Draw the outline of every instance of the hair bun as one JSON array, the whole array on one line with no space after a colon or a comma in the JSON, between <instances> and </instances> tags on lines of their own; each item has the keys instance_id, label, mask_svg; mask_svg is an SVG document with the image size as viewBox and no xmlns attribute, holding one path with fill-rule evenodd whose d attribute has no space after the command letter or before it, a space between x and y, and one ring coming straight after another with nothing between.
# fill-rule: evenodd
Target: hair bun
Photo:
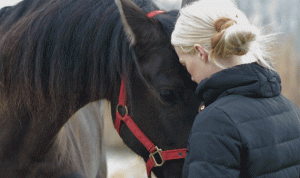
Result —
<instances>
[{"instance_id":1,"label":"hair bun","mask_svg":"<svg viewBox=\"0 0 300 178\"><path fill-rule=\"evenodd\" d=\"M231 37L229 36L227 40L227 44L229 49L230 49L232 54L237 55L246 55L250 48L250 43L256 40L256 34L250 30L248 31L237 32Z\"/></svg>"},{"instance_id":2,"label":"hair bun","mask_svg":"<svg viewBox=\"0 0 300 178\"><path fill-rule=\"evenodd\" d=\"M214 27L215 29L218 33L214 35L211 39L211 43L212 53L215 57L229 57L233 55L243 55L247 54L250 49L250 43L256 40L257 35L259 30L250 25L235 25L234 27L230 27L235 24L236 24L236 21L229 18L223 17L221 18L220 18L214 22Z\"/></svg>"},{"instance_id":3,"label":"hair bun","mask_svg":"<svg viewBox=\"0 0 300 178\"><path fill-rule=\"evenodd\" d=\"M221 17L223 18L220 18L214 22L214 27L215 29L218 33L211 38L211 49L212 47L213 51L216 51L216 50L214 50L216 46L219 42L223 36L224 32L223 30L227 29L228 28L237 22L231 19L226 17ZM218 51L217 49L217 54L217 55L221 55L224 51L220 49Z\"/></svg>"},{"instance_id":4,"label":"hair bun","mask_svg":"<svg viewBox=\"0 0 300 178\"><path fill-rule=\"evenodd\" d=\"M223 30L228 28L234 24L236 23L236 21L226 17L221 17L223 18L220 18L214 22L214 27L217 32L221 32Z\"/></svg>"}]
</instances>

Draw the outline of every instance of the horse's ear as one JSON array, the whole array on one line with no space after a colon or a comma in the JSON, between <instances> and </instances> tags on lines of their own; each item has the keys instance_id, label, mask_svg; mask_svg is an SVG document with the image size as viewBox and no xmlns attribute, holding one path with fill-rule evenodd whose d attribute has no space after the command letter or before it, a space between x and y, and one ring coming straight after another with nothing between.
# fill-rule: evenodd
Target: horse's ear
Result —
<instances>
[{"instance_id":1,"label":"horse's ear","mask_svg":"<svg viewBox=\"0 0 300 178\"><path fill-rule=\"evenodd\" d=\"M141 39L147 32L151 26L151 22L150 18L148 18L146 13L133 2L130 0L115 0L120 12L125 32L132 46L136 43L136 39Z\"/></svg>"}]
</instances>

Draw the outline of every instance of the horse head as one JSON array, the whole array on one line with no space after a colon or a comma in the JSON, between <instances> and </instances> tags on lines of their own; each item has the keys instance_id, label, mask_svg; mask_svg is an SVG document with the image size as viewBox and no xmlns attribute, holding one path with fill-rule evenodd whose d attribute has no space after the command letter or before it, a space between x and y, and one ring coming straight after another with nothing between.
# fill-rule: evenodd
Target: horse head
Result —
<instances>
[{"instance_id":1,"label":"horse head","mask_svg":"<svg viewBox=\"0 0 300 178\"><path fill-rule=\"evenodd\" d=\"M127 89L130 89L128 99L128 111L135 122L145 135L159 148L163 150L173 150L187 147L188 136L195 116L197 112L197 108L198 102L193 92L196 86L192 81L187 72L179 62L178 58L170 42L170 37L178 12L172 11L160 14L154 17L148 17L146 12L141 9L130 0L116 0L118 5L125 33L130 42L133 53L132 57L136 58L134 66L129 78L125 78ZM132 133L124 123L120 128L120 135L127 146L139 155L143 157L146 162L149 158L149 152ZM183 164L183 159L179 160L166 161L162 166L153 168L153 171L157 177L181 177L181 171ZM119 99L116 96L112 101L112 110L114 121L116 116L116 107Z\"/></svg>"},{"instance_id":2,"label":"horse head","mask_svg":"<svg viewBox=\"0 0 300 178\"><path fill-rule=\"evenodd\" d=\"M61 177L68 174L77 173L83 176L98 165L84 171L85 166L81 166L77 160L91 161L83 154L78 154L81 142L77 143L71 135L86 131L89 127L76 132L72 126L76 120L70 119L75 112L89 103L103 99L110 100L112 105L113 121L116 117L116 107L119 101L120 86L126 86L127 110L133 120L146 137L162 151L186 148L188 136L197 110L198 101L193 93L197 85L192 82L187 72L179 62L178 58L170 42L170 37L179 11L171 11L151 17L146 16L149 12L158 9L153 2L146 0L118 0L118 8L113 0L23 0L15 6L0 11L0 99L0 171L2 177ZM135 152L148 161L149 153L123 122L120 127L120 134L125 143ZM183 164L183 159L167 161L163 164L154 168L153 172L159 177L181 177L181 171ZM88 152L93 154L94 148L89 145L84 145ZM70 120L69 129L62 129ZM84 118L77 120L82 127ZM66 135L69 143L63 139L57 140ZM66 150L70 156L66 156L62 150ZM124 77L124 85L120 84ZM86 122L92 126L94 122ZM121 113L123 108L117 109Z\"/></svg>"}]
</instances>

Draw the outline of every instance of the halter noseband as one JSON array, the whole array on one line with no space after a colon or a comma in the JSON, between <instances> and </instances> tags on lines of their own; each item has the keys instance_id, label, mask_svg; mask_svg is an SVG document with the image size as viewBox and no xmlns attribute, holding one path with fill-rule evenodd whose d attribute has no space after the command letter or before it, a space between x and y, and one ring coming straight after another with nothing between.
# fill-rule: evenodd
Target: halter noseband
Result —
<instances>
[{"instance_id":1,"label":"halter noseband","mask_svg":"<svg viewBox=\"0 0 300 178\"><path fill-rule=\"evenodd\" d=\"M123 121L131 131L134 135L144 146L149 152L149 158L147 162L146 161L147 176L150 178L153 167L159 167L163 165L165 161L179 159L184 159L186 156L186 148L180 149L168 150L164 151L157 146L147 138L147 137L140 129L136 124L128 113L126 94L125 77L123 76L122 78L119 97L119 102L116 109L116 114L115 127L118 133L120 134L120 130L121 122ZM146 15L150 18L162 13L165 11L157 10L149 13ZM126 112L124 116L121 115L119 111L119 107L124 107L125 111ZM160 156L158 157L162 160L159 163L155 156Z\"/></svg>"}]
</instances>

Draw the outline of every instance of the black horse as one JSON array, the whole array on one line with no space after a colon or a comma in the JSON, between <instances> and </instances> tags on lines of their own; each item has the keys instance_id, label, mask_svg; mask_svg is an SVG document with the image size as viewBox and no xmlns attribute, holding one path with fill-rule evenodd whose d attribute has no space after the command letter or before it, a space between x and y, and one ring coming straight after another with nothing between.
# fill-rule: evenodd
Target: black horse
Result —
<instances>
[{"instance_id":1,"label":"black horse","mask_svg":"<svg viewBox=\"0 0 300 178\"><path fill-rule=\"evenodd\" d=\"M87 142L98 129L94 121L73 120L69 118L78 110L89 103L103 99L111 101L113 114L116 111L122 76L126 82L128 110L133 119L148 138L163 150L183 148L187 147L187 140L190 129L197 111L197 100L193 93L196 86L191 80L187 72L180 64L170 41L170 36L179 11L170 11L150 18L145 14L158 8L151 1L141 0L124 0L118 1L119 11L114 0L24 0L15 6L3 8L0 12L0 159L0 172L2 177L100 177L99 170L93 166L100 166L99 162L95 164L87 164L90 160L84 157L93 154L94 145ZM120 129L120 134L125 143L136 153L148 161L149 153L133 135L124 123ZM181 170L183 163L183 159L165 162L163 166L154 168L153 171L157 177L181 177ZM87 132L86 138L81 138L85 143L74 141L82 132ZM89 125L83 128L82 123ZM97 172L91 175L92 169ZM66 124L70 123L67 129Z\"/></svg>"}]
</instances>

